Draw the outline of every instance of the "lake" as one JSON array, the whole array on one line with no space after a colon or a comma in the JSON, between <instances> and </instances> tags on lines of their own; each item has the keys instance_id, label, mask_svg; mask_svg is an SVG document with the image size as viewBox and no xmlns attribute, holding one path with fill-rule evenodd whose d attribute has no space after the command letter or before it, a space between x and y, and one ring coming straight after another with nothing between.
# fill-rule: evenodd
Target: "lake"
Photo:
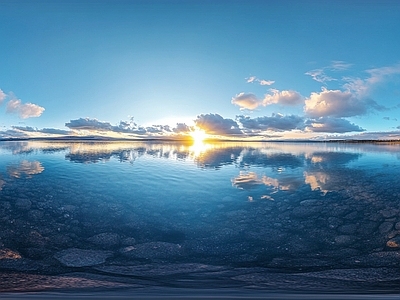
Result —
<instances>
[{"instance_id":1,"label":"lake","mask_svg":"<svg viewBox=\"0 0 400 300\"><path fill-rule=\"evenodd\" d=\"M148 289L175 289L184 293L201 290L230 291L241 293L271 292L398 293L400 289L400 144L316 143L208 143L191 144L167 142L87 142L21 141L17 142L0 142L0 290L4 293L71 291L107 292L111 290L144 292Z\"/></svg>"}]
</instances>

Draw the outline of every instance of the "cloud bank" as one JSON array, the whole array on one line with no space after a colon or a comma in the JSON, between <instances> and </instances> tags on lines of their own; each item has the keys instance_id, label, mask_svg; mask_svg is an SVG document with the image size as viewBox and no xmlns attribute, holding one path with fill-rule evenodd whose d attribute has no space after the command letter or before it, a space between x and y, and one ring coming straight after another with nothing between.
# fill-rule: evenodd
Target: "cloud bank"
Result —
<instances>
[{"instance_id":1,"label":"cloud bank","mask_svg":"<svg viewBox=\"0 0 400 300\"><path fill-rule=\"evenodd\" d=\"M241 135L242 133L237 122L231 119L226 119L218 114L200 114L194 122L197 127L203 130L207 133L213 135Z\"/></svg>"}]
</instances>

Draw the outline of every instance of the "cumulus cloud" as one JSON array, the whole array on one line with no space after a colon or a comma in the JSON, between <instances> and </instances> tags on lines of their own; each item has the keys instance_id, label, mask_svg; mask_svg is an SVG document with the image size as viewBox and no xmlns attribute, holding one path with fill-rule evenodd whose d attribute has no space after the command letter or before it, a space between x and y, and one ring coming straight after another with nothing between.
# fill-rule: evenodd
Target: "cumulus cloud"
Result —
<instances>
[{"instance_id":1,"label":"cumulus cloud","mask_svg":"<svg viewBox=\"0 0 400 300\"><path fill-rule=\"evenodd\" d=\"M303 127L304 118L294 115L289 115L285 116L280 114L272 114L272 117L265 116L263 117L251 118L247 116L237 116L237 121L241 123L242 126L245 131L251 130L252 131L256 130L257 131L263 131L267 130L274 131L289 131L295 129L299 129Z\"/></svg>"},{"instance_id":2,"label":"cumulus cloud","mask_svg":"<svg viewBox=\"0 0 400 300\"><path fill-rule=\"evenodd\" d=\"M385 107L379 105L371 99L364 99L362 100L349 91L333 90L322 89L322 92L318 93L315 92L311 94L309 98L305 100L305 105L304 110L307 115L311 117L325 117L329 116L334 117L348 117L366 114L370 109L381 110L385 110Z\"/></svg>"},{"instance_id":3,"label":"cumulus cloud","mask_svg":"<svg viewBox=\"0 0 400 300\"><path fill-rule=\"evenodd\" d=\"M0 104L3 102L6 97L6 95L0 88Z\"/></svg>"},{"instance_id":4,"label":"cumulus cloud","mask_svg":"<svg viewBox=\"0 0 400 300\"><path fill-rule=\"evenodd\" d=\"M316 132L336 133L355 132L360 132L366 130L355 124L351 123L346 119L326 117L322 117L320 118L307 120L306 123L306 127L305 127L307 131Z\"/></svg>"},{"instance_id":5,"label":"cumulus cloud","mask_svg":"<svg viewBox=\"0 0 400 300\"><path fill-rule=\"evenodd\" d=\"M96 119L82 118L81 118L74 120L70 120L70 122L65 124L65 126L71 129L82 130L89 130L106 131L110 131L112 130L112 126L110 123L106 122L99 121Z\"/></svg>"},{"instance_id":6,"label":"cumulus cloud","mask_svg":"<svg viewBox=\"0 0 400 300\"><path fill-rule=\"evenodd\" d=\"M218 135L239 135L243 132L239 129L239 125L234 120L230 119L226 119L218 114L200 114L194 122L196 126L204 131L209 134Z\"/></svg>"},{"instance_id":7,"label":"cumulus cloud","mask_svg":"<svg viewBox=\"0 0 400 300\"><path fill-rule=\"evenodd\" d=\"M286 90L280 91L276 89L272 89L269 91L273 94L266 94L262 102L264 106L270 105L271 104L292 105L296 105L302 102L302 97L298 92L291 90Z\"/></svg>"},{"instance_id":8,"label":"cumulus cloud","mask_svg":"<svg viewBox=\"0 0 400 300\"><path fill-rule=\"evenodd\" d=\"M252 93L241 93L232 98L231 103L239 106L241 110L247 109L249 110L253 110L261 105L265 106L273 104L287 105L291 106L296 105L302 103L303 98L298 92L291 90L286 90L280 91L276 89L270 89L270 94L266 94L263 100L257 98L257 96Z\"/></svg>"},{"instance_id":9,"label":"cumulus cloud","mask_svg":"<svg viewBox=\"0 0 400 300\"><path fill-rule=\"evenodd\" d=\"M64 125L73 130L82 130L98 132L111 133L125 134L142 135L140 136L147 135L150 137L157 137L165 135L170 136L173 134L183 134L187 133L191 131L191 127L190 127L183 123L178 123L176 128L172 128L168 125L153 125L145 127L139 125L134 122L132 117L129 121L120 121L118 125L112 125L111 123L88 118L78 118L80 119L72 120Z\"/></svg>"},{"instance_id":10,"label":"cumulus cloud","mask_svg":"<svg viewBox=\"0 0 400 300\"><path fill-rule=\"evenodd\" d=\"M250 76L252 77L246 78L247 83L251 83L258 82L259 84L265 86L263 85L268 85L268 86L273 84L276 82L272 80L269 80L259 79L255 76Z\"/></svg>"},{"instance_id":11,"label":"cumulus cloud","mask_svg":"<svg viewBox=\"0 0 400 300\"><path fill-rule=\"evenodd\" d=\"M172 130L176 133L186 133L191 131L191 127L187 125L184 123L177 123L175 128Z\"/></svg>"},{"instance_id":12,"label":"cumulus cloud","mask_svg":"<svg viewBox=\"0 0 400 300\"><path fill-rule=\"evenodd\" d=\"M38 117L42 114L45 109L42 107L35 104L29 103L24 104L18 99L11 99L7 104L7 112L9 113L13 113L18 114L20 118L25 119L33 117Z\"/></svg>"},{"instance_id":13,"label":"cumulus cloud","mask_svg":"<svg viewBox=\"0 0 400 300\"><path fill-rule=\"evenodd\" d=\"M119 125L112 125L108 122L100 121L96 119L84 118L80 118L75 120L71 120L70 122L65 124L65 126L71 129L76 130L100 131L108 132L123 133L129 133L142 135L147 132L146 128L139 126L131 120L130 122L124 121L120 121Z\"/></svg>"},{"instance_id":14,"label":"cumulus cloud","mask_svg":"<svg viewBox=\"0 0 400 300\"><path fill-rule=\"evenodd\" d=\"M257 108L261 103L262 105L262 101L257 98L257 96L251 93L239 93L239 94L232 98L231 103L236 105L239 106L241 110L247 109L249 110L253 110Z\"/></svg>"}]
</instances>

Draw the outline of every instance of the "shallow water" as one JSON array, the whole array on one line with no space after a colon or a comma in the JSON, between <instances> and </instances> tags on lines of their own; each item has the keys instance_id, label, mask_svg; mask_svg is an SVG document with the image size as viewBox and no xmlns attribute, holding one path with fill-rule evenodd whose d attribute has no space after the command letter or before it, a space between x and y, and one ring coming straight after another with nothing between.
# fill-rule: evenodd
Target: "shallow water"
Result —
<instances>
[{"instance_id":1,"label":"shallow water","mask_svg":"<svg viewBox=\"0 0 400 300\"><path fill-rule=\"evenodd\" d=\"M0 291L9 292L68 290L91 290L164 288L197 289L205 288L273 291L395 293L399 292L400 274L400 146L387 144L303 143L225 143L209 144L89 142L0 142L0 268L1 272Z\"/></svg>"}]
</instances>

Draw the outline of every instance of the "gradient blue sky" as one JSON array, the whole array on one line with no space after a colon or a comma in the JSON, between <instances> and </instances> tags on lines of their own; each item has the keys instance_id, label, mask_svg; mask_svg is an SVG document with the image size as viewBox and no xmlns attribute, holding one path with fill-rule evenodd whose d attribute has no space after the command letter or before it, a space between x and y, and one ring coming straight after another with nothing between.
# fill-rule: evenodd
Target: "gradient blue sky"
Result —
<instances>
[{"instance_id":1,"label":"gradient blue sky","mask_svg":"<svg viewBox=\"0 0 400 300\"><path fill-rule=\"evenodd\" d=\"M135 136L160 136L183 133L191 129L179 123L197 125L211 134L236 137L299 138L343 136L369 138L400 138L400 1L316 1L167 1L17 1L0 0L0 133L0 137L60 133L106 134L113 132ZM135 124L127 122L132 116Z\"/></svg>"}]
</instances>

